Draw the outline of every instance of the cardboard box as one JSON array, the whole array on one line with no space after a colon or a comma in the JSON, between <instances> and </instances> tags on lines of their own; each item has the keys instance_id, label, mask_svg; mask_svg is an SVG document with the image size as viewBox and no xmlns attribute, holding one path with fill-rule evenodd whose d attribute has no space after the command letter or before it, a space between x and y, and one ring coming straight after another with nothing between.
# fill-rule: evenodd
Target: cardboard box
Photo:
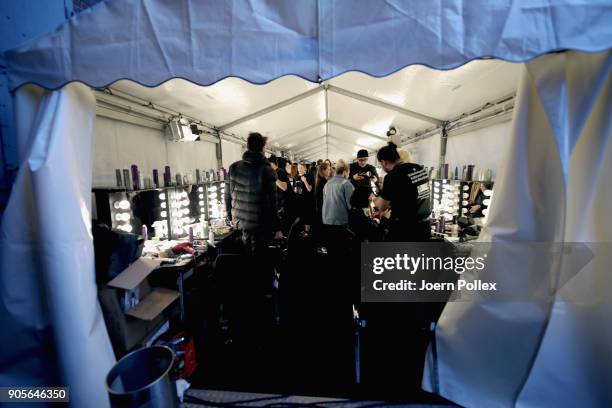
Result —
<instances>
[{"instance_id":1,"label":"cardboard box","mask_svg":"<svg viewBox=\"0 0 612 408\"><path fill-rule=\"evenodd\" d=\"M147 278L151 272L160 266L162 260L158 259L141 257L133 263L116 277L108 283L108 287L114 287L123 291L122 302L122 309L124 313L142 320L152 321L179 297L179 292L163 288L151 288L147 280Z\"/></svg>"}]
</instances>

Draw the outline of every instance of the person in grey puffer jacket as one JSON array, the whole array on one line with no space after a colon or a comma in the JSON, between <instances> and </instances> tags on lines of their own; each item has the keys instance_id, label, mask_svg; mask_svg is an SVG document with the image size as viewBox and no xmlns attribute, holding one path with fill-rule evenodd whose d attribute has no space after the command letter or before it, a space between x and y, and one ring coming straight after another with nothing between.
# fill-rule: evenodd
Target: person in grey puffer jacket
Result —
<instances>
[{"instance_id":1,"label":"person in grey puffer jacket","mask_svg":"<svg viewBox=\"0 0 612 408\"><path fill-rule=\"evenodd\" d=\"M249 253L253 255L258 255L265 251L273 235L278 239L282 238L277 210L276 187L276 174L270 165L263 152L267 139L258 133L250 133L247 140L247 150L243 155L243 159L234 163L229 167L229 188L226 192L226 202L227 212L234 225L242 232L242 239Z\"/></svg>"}]
</instances>

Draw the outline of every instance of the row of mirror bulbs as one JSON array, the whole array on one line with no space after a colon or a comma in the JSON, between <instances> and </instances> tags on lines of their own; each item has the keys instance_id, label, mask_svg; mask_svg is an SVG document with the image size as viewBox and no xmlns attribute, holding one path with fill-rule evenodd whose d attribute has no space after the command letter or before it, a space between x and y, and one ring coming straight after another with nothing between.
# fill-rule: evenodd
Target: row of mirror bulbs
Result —
<instances>
[{"instance_id":1,"label":"row of mirror bulbs","mask_svg":"<svg viewBox=\"0 0 612 408\"><path fill-rule=\"evenodd\" d=\"M133 228L130 222L131 216L130 207L130 202L124 198L123 200L115 201L112 206L119 212L115 214L115 222L123 222L124 224L117 225L115 229L121 230L125 232L132 232Z\"/></svg>"},{"instance_id":2,"label":"row of mirror bulbs","mask_svg":"<svg viewBox=\"0 0 612 408\"><path fill-rule=\"evenodd\" d=\"M125 200L115 201L113 205L115 209L120 210L126 210L130 209L130 205L129 201L124 199Z\"/></svg>"},{"instance_id":3,"label":"row of mirror bulbs","mask_svg":"<svg viewBox=\"0 0 612 408\"><path fill-rule=\"evenodd\" d=\"M127 232L132 232L133 228L132 225L128 224L124 224L126 225L121 225L117 226L117 229L120 230Z\"/></svg>"},{"instance_id":4,"label":"row of mirror bulbs","mask_svg":"<svg viewBox=\"0 0 612 408\"><path fill-rule=\"evenodd\" d=\"M167 210L166 212L167 205L165 201L166 199L166 194L162 192L162 193L159 194L159 198L161 202L160 206L164 209L160 213L161 218L167 218Z\"/></svg>"},{"instance_id":5,"label":"row of mirror bulbs","mask_svg":"<svg viewBox=\"0 0 612 408\"><path fill-rule=\"evenodd\" d=\"M129 222L131 217L130 215L131 214L127 212L125 213L119 213L115 214L115 220L118 221Z\"/></svg>"}]
</instances>

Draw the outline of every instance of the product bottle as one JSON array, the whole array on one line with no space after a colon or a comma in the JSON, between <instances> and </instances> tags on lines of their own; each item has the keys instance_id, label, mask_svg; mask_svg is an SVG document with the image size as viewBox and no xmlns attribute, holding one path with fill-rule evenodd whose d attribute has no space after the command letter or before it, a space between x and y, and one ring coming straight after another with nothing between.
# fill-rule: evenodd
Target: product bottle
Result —
<instances>
[{"instance_id":1,"label":"product bottle","mask_svg":"<svg viewBox=\"0 0 612 408\"><path fill-rule=\"evenodd\" d=\"M172 183L171 176L171 171L169 166L165 166L164 179L164 186L166 187L170 187Z\"/></svg>"},{"instance_id":2,"label":"product bottle","mask_svg":"<svg viewBox=\"0 0 612 408\"><path fill-rule=\"evenodd\" d=\"M131 184L130 173L128 169L123 169L124 188L128 190L131 188Z\"/></svg>"},{"instance_id":3,"label":"product bottle","mask_svg":"<svg viewBox=\"0 0 612 408\"><path fill-rule=\"evenodd\" d=\"M159 178L158 171L157 169L153 169L153 184L155 188L159 188Z\"/></svg>"},{"instance_id":4,"label":"product bottle","mask_svg":"<svg viewBox=\"0 0 612 408\"><path fill-rule=\"evenodd\" d=\"M123 183L121 171L120 169L116 169L115 171L116 177L116 181L117 187L121 188L123 185Z\"/></svg>"},{"instance_id":5,"label":"product bottle","mask_svg":"<svg viewBox=\"0 0 612 408\"><path fill-rule=\"evenodd\" d=\"M209 244L214 246L215 238L213 229L209 225L208 232L208 242Z\"/></svg>"},{"instance_id":6,"label":"product bottle","mask_svg":"<svg viewBox=\"0 0 612 408\"><path fill-rule=\"evenodd\" d=\"M139 173L137 165L133 164L132 166L131 164L131 173L133 190L139 190L140 188L140 180Z\"/></svg>"}]
</instances>

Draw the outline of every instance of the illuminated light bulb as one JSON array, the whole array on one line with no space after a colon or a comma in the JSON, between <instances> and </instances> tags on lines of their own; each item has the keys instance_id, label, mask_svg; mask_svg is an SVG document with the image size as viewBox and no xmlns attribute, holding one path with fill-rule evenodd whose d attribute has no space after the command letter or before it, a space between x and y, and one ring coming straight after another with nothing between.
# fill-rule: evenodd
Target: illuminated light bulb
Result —
<instances>
[{"instance_id":1,"label":"illuminated light bulb","mask_svg":"<svg viewBox=\"0 0 612 408\"><path fill-rule=\"evenodd\" d=\"M128 221L130 220L130 215L129 213L126 213L122 214L122 220L127 222Z\"/></svg>"},{"instance_id":2,"label":"illuminated light bulb","mask_svg":"<svg viewBox=\"0 0 612 408\"><path fill-rule=\"evenodd\" d=\"M465 206L469 204L467 200L463 200L462 202L462 206L463 205Z\"/></svg>"},{"instance_id":3,"label":"illuminated light bulb","mask_svg":"<svg viewBox=\"0 0 612 408\"><path fill-rule=\"evenodd\" d=\"M113 205L115 209L120 209L120 203L119 201L115 201Z\"/></svg>"},{"instance_id":4,"label":"illuminated light bulb","mask_svg":"<svg viewBox=\"0 0 612 408\"><path fill-rule=\"evenodd\" d=\"M161 204L161 208L164 208L164 210L167 206L166 202L162 202Z\"/></svg>"},{"instance_id":5,"label":"illuminated light bulb","mask_svg":"<svg viewBox=\"0 0 612 408\"><path fill-rule=\"evenodd\" d=\"M484 201L483 199L483 204L487 206L489 206L491 202L491 200L489 199L485 199Z\"/></svg>"},{"instance_id":6,"label":"illuminated light bulb","mask_svg":"<svg viewBox=\"0 0 612 408\"><path fill-rule=\"evenodd\" d=\"M115 216L115 220L117 221L121 221L122 219L122 214L116 214Z\"/></svg>"},{"instance_id":7,"label":"illuminated light bulb","mask_svg":"<svg viewBox=\"0 0 612 408\"><path fill-rule=\"evenodd\" d=\"M198 192L203 192L204 191L203 187L199 186L201 187L198 187Z\"/></svg>"},{"instance_id":8,"label":"illuminated light bulb","mask_svg":"<svg viewBox=\"0 0 612 408\"><path fill-rule=\"evenodd\" d=\"M215 192L217 191L217 187L215 186L213 186L208 189L210 193L211 192Z\"/></svg>"},{"instance_id":9,"label":"illuminated light bulb","mask_svg":"<svg viewBox=\"0 0 612 408\"><path fill-rule=\"evenodd\" d=\"M165 211L161 211L160 215L162 218L166 218L167 216L167 211L163 210Z\"/></svg>"},{"instance_id":10,"label":"illuminated light bulb","mask_svg":"<svg viewBox=\"0 0 612 408\"><path fill-rule=\"evenodd\" d=\"M124 231L129 232L131 232L133 229L134 228L130 225L125 225L124 227Z\"/></svg>"},{"instance_id":11,"label":"illuminated light bulb","mask_svg":"<svg viewBox=\"0 0 612 408\"><path fill-rule=\"evenodd\" d=\"M165 200L166 198L166 197L165 193L160 193L159 195L159 199L161 200Z\"/></svg>"},{"instance_id":12,"label":"illuminated light bulb","mask_svg":"<svg viewBox=\"0 0 612 408\"><path fill-rule=\"evenodd\" d=\"M189 200L186 199L184 200L180 203L184 206L188 206L189 204Z\"/></svg>"},{"instance_id":13,"label":"illuminated light bulb","mask_svg":"<svg viewBox=\"0 0 612 408\"><path fill-rule=\"evenodd\" d=\"M183 208L183 213L184 215L188 215L190 211L189 208L185 208L184 210Z\"/></svg>"},{"instance_id":14,"label":"illuminated light bulb","mask_svg":"<svg viewBox=\"0 0 612 408\"><path fill-rule=\"evenodd\" d=\"M198 205L200 206L204 206L204 204L205 206L204 201L199 201Z\"/></svg>"},{"instance_id":15,"label":"illuminated light bulb","mask_svg":"<svg viewBox=\"0 0 612 408\"><path fill-rule=\"evenodd\" d=\"M125 200L121 200L119 204L120 208L124 210L126 210L130 208L130 206L129 201Z\"/></svg>"},{"instance_id":16,"label":"illuminated light bulb","mask_svg":"<svg viewBox=\"0 0 612 408\"><path fill-rule=\"evenodd\" d=\"M188 192L182 192L181 195L182 198L186 198L188 196L187 193Z\"/></svg>"},{"instance_id":17,"label":"illuminated light bulb","mask_svg":"<svg viewBox=\"0 0 612 408\"><path fill-rule=\"evenodd\" d=\"M204 213L205 212L205 208L204 207L200 207L200 213Z\"/></svg>"},{"instance_id":18,"label":"illuminated light bulb","mask_svg":"<svg viewBox=\"0 0 612 408\"><path fill-rule=\"evenodd\" d=\"M204 199L204 194L199 194L198 197L200 200Z\"/></svg>"},{"instance_id":19,"label":"illuminated light bulb","mask_svg":"<svg viewBox=\"0 0 612 408\"><path fill-rule=\"evenodd\" d=\"M218 193L213 193L209 195L209 198L212 199L216 199L218 197L217 194Z\"/></svg>"},{"instance_id":20,"label":"illuminated light bulb","mask_svg":"<svg viewBox=\"0 0 612 408\"><path fill-rule=\"evenodd\" d=\"M464 192L465 191L469 190L469 186L468 185L464 185L463 188Z\"/></svg>"},{"instance_id":21,"label":"illuminated light bulb","mask_svg":"<svg viewBox=\"0 0 612 408\"><path fill-rule=\"evenodd\" d=\"M482 212L485 217L488 216L489 210L488 208L484 209L483 208Z\"/></svg>"},{"instance_id":22,"label":"illuminated light bulb","mask_svg":"<svg viewBox=\"0 0 612 408\"><path fill-rule=\"evenodd\" d=\"M488 189L484 191L483 194L488 197L490 197L492 194L492 190L488 190Z\"/></svg>"}]
</instances>

